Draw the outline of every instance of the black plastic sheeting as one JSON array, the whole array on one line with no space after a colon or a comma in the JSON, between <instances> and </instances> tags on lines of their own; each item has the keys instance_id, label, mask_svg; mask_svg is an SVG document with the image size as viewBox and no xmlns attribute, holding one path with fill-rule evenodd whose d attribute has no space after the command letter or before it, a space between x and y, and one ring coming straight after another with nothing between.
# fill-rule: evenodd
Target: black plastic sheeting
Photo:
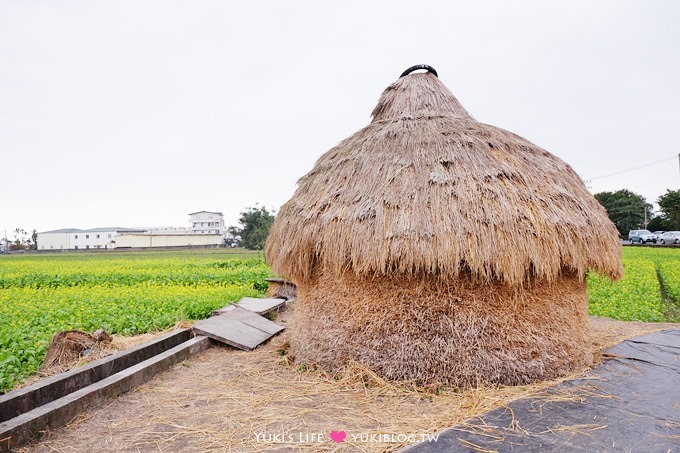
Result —
<instances>
[{"instance_id":1,"label":"black plastic sheeting","mask_svg":"<svg viewBox=\"0 0 680 453\"><path fill-rule=\"evenodd\" d=\"M505 452L542 452L549 451L572 452L680 452L680 330L669 330L630 339L608 350L605 361L582 378L565 382L544 392L540 396L521 399L501 408L442 432L436 442L416 444L403 450L412 453L492 451Z\"/></svg>"}]
</instances>

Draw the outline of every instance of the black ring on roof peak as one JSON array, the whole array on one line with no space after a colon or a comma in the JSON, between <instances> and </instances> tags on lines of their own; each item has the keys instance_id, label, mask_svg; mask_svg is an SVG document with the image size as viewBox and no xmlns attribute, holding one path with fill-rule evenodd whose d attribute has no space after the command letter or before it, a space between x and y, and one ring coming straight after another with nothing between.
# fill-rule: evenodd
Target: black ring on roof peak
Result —
<instances>
[{"instance_id":1,"label":"black ring on roof peak","mask_svg":"<svg viewBox=\"0 0 680 453\"><path fill-rule=\"evenodd\" d=\"M404 77L404 76L408 75L414 71L422 69L426 70L431 73L437 77L438 77L437 71L432 67L428 65L424 64L418 64L420 65L415 65L407 69L401 74L400 78Z\"/></svg>"}]
</instances>

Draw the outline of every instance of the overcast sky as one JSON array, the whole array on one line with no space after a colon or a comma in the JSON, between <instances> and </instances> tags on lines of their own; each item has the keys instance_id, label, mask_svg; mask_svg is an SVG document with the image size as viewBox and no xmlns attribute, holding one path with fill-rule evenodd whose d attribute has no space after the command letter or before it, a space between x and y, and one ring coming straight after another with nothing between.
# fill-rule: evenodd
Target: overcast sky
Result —
<instances>
[{"instance_id":1,"label":"overcast sky","mask_svg":"<svg viewBox=\"0 0 680 453\"><path fill-rule=\"evenodd\" d=\"M520 134L569 163L589 184L592 192L629 188L652 202L667 190L680 187L676 130L680 124L680 1L426 1L146 1L60 1L0 0L0 236L18 227L30 230L116 226L188 226L188 213L202 210L221 211L232 225L246 206L280 207L294 192L297 179L310 170L319 156L366 124L381 92L409 66L425 62L436 68L441 79L476 119Z\"/></svg>"}]
</instances>

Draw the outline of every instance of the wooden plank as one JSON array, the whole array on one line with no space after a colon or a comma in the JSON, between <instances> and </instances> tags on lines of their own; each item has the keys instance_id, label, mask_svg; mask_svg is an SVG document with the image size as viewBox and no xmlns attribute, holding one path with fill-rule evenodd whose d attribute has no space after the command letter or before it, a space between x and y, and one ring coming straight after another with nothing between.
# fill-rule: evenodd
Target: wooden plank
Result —
<instances>
[{"instance_id":1,"label":"wooden plank","mask_svg":"<svg viewBox=\"0 0 680 453\"><path fill-rule=\"evenodd\" d=\"M233 309L219 316L215 316L198 322L193 326L194 331L199 334L207 336L213 339L230 345L243 350L251 350L285 328L276 324L257 314L236 306Z\"/></svg>"},{"instance_id":2,"label":"wooden plank","mask_svg":"<svg viewBox=\"0 0 680 453\"><path fill-rule=\"evenodd\" d=\"M216 316L223 314L235 309L236 305L232 304L229 304L229 305L213 311L213 315Z\"/></svg>"},{"instance_id":3,"label":"wooden plank","mask_svg":"<svg viewBox=\"0 0 680 453\"><path fill-rule=\"evenodd\" d=\"M239 307L244 308L258 314L263 314L279 308L280 307L285 304L286 300L281 298L257 298L243 297L237 304Z\"/></svg>"},{"instance_id":4,"label":"wooden plank","mask_svg":"<svg viewBox=\"0 0 680 453\"><path fill-rule=\"evenodd\" d=\"M285 284L289 284L293 285L293 283L291 281L283 279L284 278L265 278L264 280L268 282L274 283Z\"/></svg>"},{"instance_id":5,"label":"wooden plank","mask_svg":"<svg viewBox=\"0 0 680 453\"><path fill-rule=\"evenodd\" d=\"M228 315L232 319L237 320L249 326L265 332L271 335L274 335L285 328L267 319L260 315L239 307L235 310L231 311Z\"/></svg>"},{"instance_id":6,"label":"wooden plank","mask_svg":"<svg viewBox=\"0 0 680 453\"><path fill-rule=\"evenodd\" d=\"M243 350L250 351L272 336L267 333L238 321L227 319L223 316L217 316L202 321L193 326L194 330L197 334L207 336L215 340Z\"/></svg>"},{"instance_id":7,"label":"wooden plank","mask_svg":"<svg viewBox=\"0 0 680 453\"><path fill-rule=\"evenodd\" d=\"M241 307L258 314L263 314L278 309L286 303L286 299L280 298L253 298L245 297L235 304L231 304L219 309L213 311L213 315L220 315L228 312L234 310L235 306Z\"/></svg>"}]
</instances>

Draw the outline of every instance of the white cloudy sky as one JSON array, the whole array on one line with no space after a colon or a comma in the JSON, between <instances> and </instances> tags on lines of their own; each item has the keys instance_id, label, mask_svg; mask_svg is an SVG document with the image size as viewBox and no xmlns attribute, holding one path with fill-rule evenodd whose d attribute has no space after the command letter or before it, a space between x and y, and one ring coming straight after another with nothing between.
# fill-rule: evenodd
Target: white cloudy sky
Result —
<instances>
[{"instance_id":1,"label":"white cloudy sky","mask_svg":"<svg viewBox=\"0 0 680 453\"><path fill-rule=\"evenodd\" d=\"M229 224L234 224L241 210L256 203L276 209L293 194L296 180L310 169L320 155L370 121L369 114L383 89L412 64L427 63L437 68L441 79L478 120L516 132L567 161L597 191L629 188L651 200L680 185L676 131L680 122L680 1L528 1L294 1L114 1L0 0L0 235L15 228L45 230L68 227L187 225L188 213L200 210L222 210Z\"/></svg>"}]
</instances>

